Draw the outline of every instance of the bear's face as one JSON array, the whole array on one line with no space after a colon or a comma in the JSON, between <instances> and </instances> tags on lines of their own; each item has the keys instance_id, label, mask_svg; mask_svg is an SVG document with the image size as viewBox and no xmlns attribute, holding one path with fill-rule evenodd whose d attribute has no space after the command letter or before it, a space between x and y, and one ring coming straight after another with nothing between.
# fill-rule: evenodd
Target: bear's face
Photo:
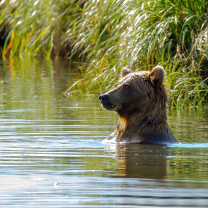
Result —
<instances>
[{"instance_id":1,"label":"bear's face","mask_svg":"<svg viewBox=\"0 0 208 208\"><path fill-rule=\"evenodd\" d=\"M115 88L104 94L99 96L100 102L101 100L102 107L108 110L114 110L121 114L129 114L136 111L141 111L145 109L149 106L155 105L153 102L155 99L157 87L158 88L163 85L164 75L164 70L161 66L157 66L150 72L146 71L136 72L132 72L126 68L122 69L121 74L121 78L115 86Z\"/></svg>"}]
</instances>

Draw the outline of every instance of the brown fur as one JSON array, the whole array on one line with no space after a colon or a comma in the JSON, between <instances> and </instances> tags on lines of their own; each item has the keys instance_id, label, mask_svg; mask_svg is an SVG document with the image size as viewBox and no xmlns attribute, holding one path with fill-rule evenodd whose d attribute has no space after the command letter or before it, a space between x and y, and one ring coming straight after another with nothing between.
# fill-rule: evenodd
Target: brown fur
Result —
<instances>
[{"instance_id":1,"label":"brown fur","mask_svg":"<svg viewBox=\"0 0 208 208\"><path fill-rule=\"evenodd\" d=\"M164 80L165 74L163 67L159 66L155 66L151 72L146 71L134 72L130 72L132 71L124 67L121 71L121 77L120 81L116 84L115 88L99 97L101 101L103 108L109 110L113 110L117 112L119 116L119 121L115 132L112 133L105 141L115 142L120 143L144 143L161 144L176 143L178 142L173 135L167 123L166 108L167 96L166 89L164 84Z\"/></svg>"}]
</instances>

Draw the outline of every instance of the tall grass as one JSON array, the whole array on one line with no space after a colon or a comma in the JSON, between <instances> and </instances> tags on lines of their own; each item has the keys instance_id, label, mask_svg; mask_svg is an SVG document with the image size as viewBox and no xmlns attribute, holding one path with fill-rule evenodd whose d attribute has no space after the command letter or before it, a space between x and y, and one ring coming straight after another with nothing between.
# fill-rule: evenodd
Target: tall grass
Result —
<instances>
[{"instance_id":1,"label":"tall grass","mask_svg":"<svg viewBox=\"0 0 208 208\"><path fill-rule=\"evenodd\" d=\"M3 57L14 56L18 56L22 57L27 56L35 56L39 54L50 57L51 56L61 56L68 55L67 53L70 51L72 46L70 44L74 43L73 39L76 39L76 34L72 31L76 21L79 17L79 13L81 10L82 3L74 1L62 0L58 1L54 0L9 0L5 1L2 1L0 5L1 6L0 21L0 31L4 29L4 33L7 33L3 50ZM68 32L71 34L67 36ZM66 35L68 38L67 40Z\"/></svg>"},{"instance_id":2,"label":"tall grass","mask_svg":"<svg viewBox=\"0 0 208 208\"><path fill-rule=\"evenodd\" d=\"M116 82L121 67L126 66L135 70L150 70L154 65L161 64L166 68L167 84L170 89L170 106L184 107L199 106L207 102L208 79L208 2L205 0L200 1L196 0L161 0L157 1L137 0L100 0L96 1L78 0L59 0L61 1L49 0L11 1L7 0L1 5L0 28L7 26L7 37L4 44L3 53L4 56L34 56L38 54L42 54L46 56L64 56L81 60L88 64L80 67L81 77L77 82L71 83L71 87L68 90L69 94L73 93L98 94L110 88Z\"/></svg>"}]
</instances>

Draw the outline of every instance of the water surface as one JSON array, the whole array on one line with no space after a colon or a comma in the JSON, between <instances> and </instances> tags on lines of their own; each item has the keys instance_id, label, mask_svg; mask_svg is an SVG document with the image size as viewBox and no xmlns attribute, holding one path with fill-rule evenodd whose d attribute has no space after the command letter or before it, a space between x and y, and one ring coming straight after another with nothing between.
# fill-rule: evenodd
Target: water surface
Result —
<instances>
[{"instance_id":1,"label":"water surface","mask_svg":"<svg viewBox=\"0 0 208 208\"><path fill-rule=\"evenodd\" d=\"M195 207L208 207L208 111L204 109L196 110L169 110L168 120L174 134L181 144L173 145L167 147L162 145L139 145L135 144L123 145L112 145L102 144L101 141L114 130L118 119L116 113L102 110L98 98L85 98L77 97L65 98L62 93L66 90L74 75L74 70L64 61L57 60L53 62L45 60L12 60L0 63L0 186L0 207L7 207L107 207Z\"/></svg>"}]
</instances>

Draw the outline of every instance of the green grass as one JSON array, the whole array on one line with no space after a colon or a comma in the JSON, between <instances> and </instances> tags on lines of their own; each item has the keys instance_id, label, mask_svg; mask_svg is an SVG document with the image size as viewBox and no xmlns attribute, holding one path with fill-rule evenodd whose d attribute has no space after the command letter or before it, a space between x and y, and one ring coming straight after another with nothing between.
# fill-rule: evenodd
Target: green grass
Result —
<instances>
[{"instance_id":1,"label":"green grass","mask_svg":"<svg viewBox=\"0 0 208 208\"><path fill-rule=\"evenodd\" d=\"M4 57L18 56L22 57L29 56L43 55L47 57L56 57L61 56L68 57L72 60L78 60L85 63L80 68L81 76L79 80L71 84L66 94L92 94L97 95L111 88L118 78L120 69L124 66L137 70L150 70L154 65L161 64L166 69L167 83L169 89L169 104L174 107L183 107L202 106L208 102L208 25L208 2L205 0L200 1L196 0L158 0L160 1L135 0L122 1L111 0L86 1L64 0L57 1L53 0L29 1L24 0L20 1L8 1L1 4L0 25L0 30L4 30L7 34L2 52Z\"/></svg>"}]
</instances>

